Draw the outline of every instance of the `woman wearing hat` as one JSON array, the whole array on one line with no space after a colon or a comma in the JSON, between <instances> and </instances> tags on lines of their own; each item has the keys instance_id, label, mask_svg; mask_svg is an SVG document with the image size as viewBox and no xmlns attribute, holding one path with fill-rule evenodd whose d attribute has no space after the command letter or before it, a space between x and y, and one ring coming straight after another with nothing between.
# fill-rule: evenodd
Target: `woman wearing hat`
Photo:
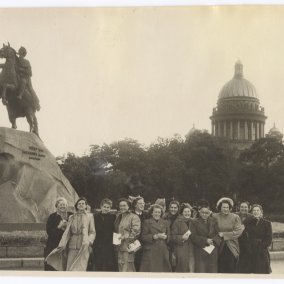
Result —
<instances>
[{"instance_id":1,"label":"woman wearing hat","mask_svg":"<svg viewBox=\"0 0 284 284\"><path fill-rule=\"evenodd\" d=\"M236 273L236 266L240 251L239 247L238 238L242 233L244 229L244 225L241 224L241 221L239 216L231 212L233 205L233 200L229 198L221 198L217 203L217 210L220 212L213 215L217 222L218 226L219 233L218 234L221 239L221 242L219 247L218 268L218 273Z\"/></svg>"},{"instance_id":2,"label":"woman wearing hat","mask_svg":"<svg viewBox=\"0 0 284 284\"><path fill-rule=\"evenodd\" d=\"M254 204L252 207L252 213L254 217L252 221L247 224L246 230L248 234L248 238L250 247L250 256L248 261L249 269L248 273L267 274L271 273L270 260L269 250L268 249L271 244L272 240L272 227L271 223L267 220L263 219L263 211L262 206L258 204Z\"/></svg>"}]
</instances>

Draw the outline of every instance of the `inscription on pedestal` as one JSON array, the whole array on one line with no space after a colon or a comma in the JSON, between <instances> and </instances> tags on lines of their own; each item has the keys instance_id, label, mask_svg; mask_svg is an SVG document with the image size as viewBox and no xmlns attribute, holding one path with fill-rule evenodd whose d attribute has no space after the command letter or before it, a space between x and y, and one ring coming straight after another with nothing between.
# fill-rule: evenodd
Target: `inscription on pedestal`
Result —
<instances>
[{"instance_id":1,"label":"inscription on pedestal","mask_svg":"<svg viewBox=\"0 0 284 284\"><path fill-rule=\"evenodd\" d=\"M29 146L28 150L23 150L22 153L29 156L27 157L31 160L41 160L41 159L46 157L45 153L44 155L44 150L33 146Z\"/></svg>"}]
</instances>

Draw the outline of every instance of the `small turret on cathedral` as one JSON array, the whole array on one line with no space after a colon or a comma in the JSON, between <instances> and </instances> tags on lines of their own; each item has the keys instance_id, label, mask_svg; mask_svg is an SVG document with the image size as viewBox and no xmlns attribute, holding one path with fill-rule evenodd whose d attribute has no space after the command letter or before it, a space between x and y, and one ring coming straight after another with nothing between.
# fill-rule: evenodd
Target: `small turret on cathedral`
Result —
<instances>
[{"instance_id":1,"label":"small turret on cathedral","mask_svg":"<svg viewBox=\"0 0 284 284\"><path fill-rule=\"evenodd\" d=\"M266 137L269 138L274 138L278 140L278 141L282 143L283 139L283 133L281 133L281 132L277 127L276 129L275 122L273 126L269 131L267 135L266 133Z\"/></svg>"},{"instance_id":2,"label":"small turret on cathedral","mask_svg":"<svg viewBox=\"0 0 284 284\"><path fill-rule=\"evenodd\" d=\"M227 138L231 147L240 150L248 148L257 140L265 136L264 131L266 117L265 115L264 108L260 106L259 98L254 85L244 78L243 73L243 64L238 60L235 65L235 73L233 78L223 86L219 94L217 103L217 107L213 108L213 112L210 118L212 127L211 132L213 136L222 137Z\"/></svg>"}]
</instances>

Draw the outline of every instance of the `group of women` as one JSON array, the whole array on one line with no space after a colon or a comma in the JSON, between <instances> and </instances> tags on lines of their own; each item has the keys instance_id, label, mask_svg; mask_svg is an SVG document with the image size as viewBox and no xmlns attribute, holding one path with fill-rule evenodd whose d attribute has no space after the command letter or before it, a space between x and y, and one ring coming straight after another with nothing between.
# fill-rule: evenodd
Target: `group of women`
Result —
<instances>
[{"instance_id":1,"label":"group of women","mask_svg":"<svg viewBox=\"0 0 284 284\"><path fill-rule=\"evenodd\" d=\"M131 201L125 197L118 201L118 213L112 213L112 201L108 199L101 200L100 211L94 215L87 210L87 199L79 198L75 205L76 213L67 212L67 201L63 198L59 198L56 202L56 212L50 215L47 222L47 230L48 238L45 253L45 270L90 271L155 272L225 273L271 273L268 249L272 241L272 232L271 223L263 218L263 211L261 206L257 204L250 206L248 202L241 203L239 213L232 213L233 201L229 198L221 198L217 203L218 213L212 213L207 201L203 200L198 203L198 209L196 213L187 202L180 205L178 201L171 201L167 213L160 200L151 206L148 212L144 212L145 202L141 196ZM130 249L135 244L136 250ZM117 240L114 242L114 234Z\"/></svg>"}]
</instances>

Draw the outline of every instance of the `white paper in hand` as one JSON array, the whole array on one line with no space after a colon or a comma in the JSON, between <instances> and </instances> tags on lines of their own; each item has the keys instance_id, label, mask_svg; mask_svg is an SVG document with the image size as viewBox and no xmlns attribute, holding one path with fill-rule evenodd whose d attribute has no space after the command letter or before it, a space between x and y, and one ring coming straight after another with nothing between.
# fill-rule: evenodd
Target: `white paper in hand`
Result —
<instances>
[{"instance_id":1,"label":"white paper in hand","mask_svg":"<svg viewBox=\"0 0 284 284\"><path fill-rule=\"evenodd\" d=\"M211 254L215 247L214 245L210 245L203 248L203 250L207 252L209 254Z\"/></svg>"},{"instance_id":2,"label":"white paper in hand","mask_svg":"<svg viewBox=\"0 0 284 284\"><path fill-rule=\"evenodd\" d=\"M189 229L184 235L188 237L191 235L191 231Z\"/></svg>"},{"instance_id":3,"label":"white paper in hand","mask_svg":"<svg viewBox=\"0 0 284 284\"><path fill-rule=\"evenodd\" d=\"M121 234L115 233L113 233L113 244L116 245L120 245L121 243Z\"/></svg>"}]
</instances>

